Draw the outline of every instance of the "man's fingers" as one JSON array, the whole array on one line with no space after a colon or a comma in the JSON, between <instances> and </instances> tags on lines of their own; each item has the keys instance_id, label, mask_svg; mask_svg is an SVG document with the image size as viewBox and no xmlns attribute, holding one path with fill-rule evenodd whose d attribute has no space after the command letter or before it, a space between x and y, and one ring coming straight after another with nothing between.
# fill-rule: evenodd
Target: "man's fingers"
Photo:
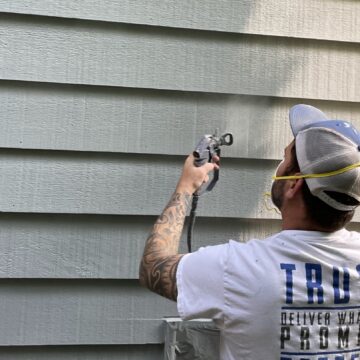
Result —
<instances>
[{"instance_id":1,"label":"man's fingers","mask_svg":"<svg viewBox=\"0 0 360 360\"><path fill-rule=\"evenodd\" d=\"M219 169L219 165L215 163L219 161L219 157L214 155L213 160L214 162L208 162L198 168L195 164L195 157L191 153L187 158L184 165L180 179L177 186L177 190L185 191L189 193L194 193L203 183L207 183L210 177L209 174L213 171Z\"/></svg>"},{"instance_id":2,"label":"man's fingers","mask_svg":"<svg viewBox=\"0 0 360 360\"><path fill-rule=\"evenodd\" d=\"M191 163L193 164L195 160L195 156L194 158L193 154L192 154L188 155L188 156L185 162L186 163Z\"/></svg>"},{"instance_id":3,"label":"man's fingers","mask_svg":"<svg viewBox=\"0 0 360 360\"><path fill-rule=\"evenodd\" d=\"M219 169L219 166L217 164L213 163L205 163L207 164L203 165L204 169L208 173L216 169Z\"/></svg>"},{"instance_id":4,"label":"man's fingers","mask_svg":"<svg viewBox=\"0 0 360 360\"><path fill-rule=\"evenodd\" d=\"M220 162L220 157L217 155L213 155L212 160L213 163L219 164Z\"/></svg>"}]
</instances>

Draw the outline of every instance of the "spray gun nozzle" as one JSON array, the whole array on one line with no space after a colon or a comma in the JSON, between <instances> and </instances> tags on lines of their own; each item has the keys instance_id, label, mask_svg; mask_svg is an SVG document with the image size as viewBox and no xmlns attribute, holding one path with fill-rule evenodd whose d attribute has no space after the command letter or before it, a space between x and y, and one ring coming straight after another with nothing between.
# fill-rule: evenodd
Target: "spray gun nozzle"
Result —
<instances>
[{"instance_id":1,"label":"spray gun nozzle","mask_svg":"<svg viewBox=\"0 0 360 360\"><path fill-rule=\"evenodd\" d=\"M224 145L229 146L233 144L233 135L230 133L225 133L227 134L223 134L220 138L220 145Z\"/></svg>"}]
</instances>

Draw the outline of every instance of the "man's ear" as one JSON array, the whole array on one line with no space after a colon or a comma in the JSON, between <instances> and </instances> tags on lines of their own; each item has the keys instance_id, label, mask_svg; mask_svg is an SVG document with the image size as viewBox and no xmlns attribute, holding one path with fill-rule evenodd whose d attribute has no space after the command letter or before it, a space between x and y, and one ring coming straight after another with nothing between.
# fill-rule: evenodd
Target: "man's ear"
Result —
<instances>
[{"instance_id":1,"label":"man's ear","mask_svg":"<svg viewBox=\"0 0 360 360\"><path fill-rule=\"evenodd\" d=\"M287 194L288 198L293 198L301 193L301 189L304 183L304 179L300 178L302 179L294 179L290 180L290 183L287 189ZM300 175L302 174L298 173L294 175Z\"/></svg>"}]
</instances>

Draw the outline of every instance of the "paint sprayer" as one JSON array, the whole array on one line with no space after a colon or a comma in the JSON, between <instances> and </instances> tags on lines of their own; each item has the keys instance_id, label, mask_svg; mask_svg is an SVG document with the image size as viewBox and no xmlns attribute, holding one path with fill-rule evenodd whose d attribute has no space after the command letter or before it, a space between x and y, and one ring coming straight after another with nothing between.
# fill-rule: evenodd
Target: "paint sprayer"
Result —
<instances>
[{"instance_id":1,"label":"paint sprayer","mask_svg":"<svg viewBox=\"0 0 360 360\"><path fill-rule=\"evenodd\" d=\"M216 130L214 135L204 135L199 142L193 152L195 166L201 166L209 162L213 162L213 156L220 156L220 147L224 145L228 146L232 145L233 141L233 135L230 133L226 133L218 137ZM208 183L203 185L193 194L192 205L189 217L188 233L187 242L188 247L188 251L191 252L191 247L192 235L195 222L197 204L198 202L199 196L206 192L211 191L214 187L219 178L219 168L214 170L213 178Z\"/></svg>"}]
</instances>

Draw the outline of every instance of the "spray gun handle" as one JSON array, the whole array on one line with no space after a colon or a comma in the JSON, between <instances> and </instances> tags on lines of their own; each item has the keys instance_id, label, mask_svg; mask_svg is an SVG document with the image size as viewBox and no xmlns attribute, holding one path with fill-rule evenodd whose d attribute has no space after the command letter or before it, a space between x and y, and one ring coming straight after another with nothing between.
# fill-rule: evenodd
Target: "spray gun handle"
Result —
<instances>
[{"instance_id":1,"label":"spray gun handle","mask_svg":"<svg viewBox=\"0 0 360 360\"><path fill-rule=\"evenodd\" d=\"M220 156L220 146L225 145L230 146L233 142L233 137L231 133L226 133L219 138L215 135L204 135L196 147L193 153L195 158L194 162L195 166L201 166L208 162L212 162L214 155ZM207 191L211 191L215 185L219 178L219 170L215 169L212 180L206 185L201 186L195 194L200 195Z\"/></svg>"},{"instance_id":2,"label":"spray gun handle","mask_svg":"<svg viewBox=\"0 0 360 360\"><path fill-rule=\"evenodd\" d=\"M210 152L210 146L212 139L212 135L204 135L199 142L193 152L193 155L195 159L194 162L195 166L199 167L207 163L207 162L211 162L211 158L212 156Z\"/></svg>"}]
</instances>

